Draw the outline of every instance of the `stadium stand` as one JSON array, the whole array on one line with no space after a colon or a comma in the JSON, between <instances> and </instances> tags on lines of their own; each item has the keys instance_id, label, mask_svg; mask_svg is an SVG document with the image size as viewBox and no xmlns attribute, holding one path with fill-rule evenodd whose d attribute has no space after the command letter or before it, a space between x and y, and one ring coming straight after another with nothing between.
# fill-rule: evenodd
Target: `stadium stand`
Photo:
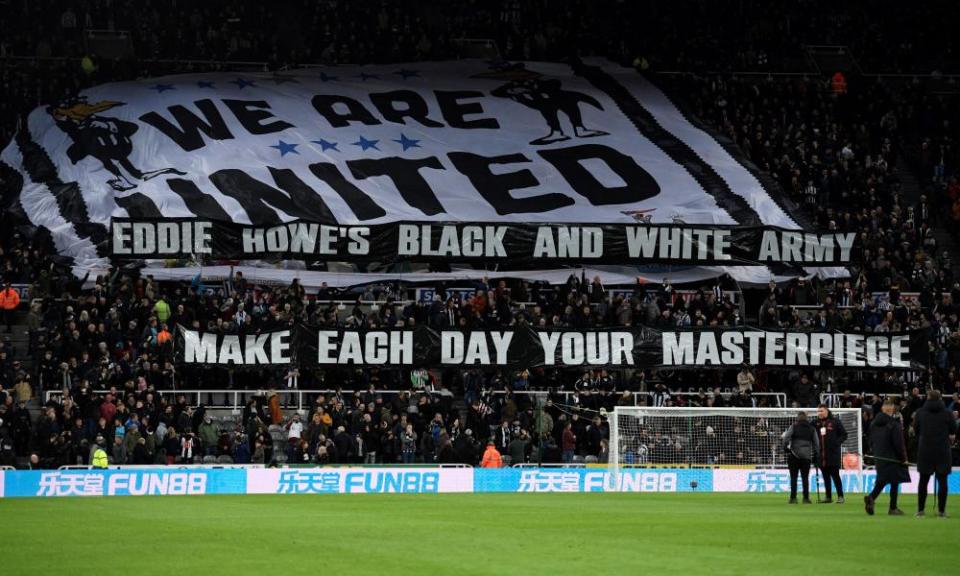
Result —
<instances>
[{"instance_id":1,"label":"stadium stand","mask_svg":"<svg viewBox=\"0 0 960 576\"><path fill-rule=\"evenodd\" d=\"M425 462L478 464L488 438L513 463L562 460L565 423L572 422L576 457L606 460L606 423L581 416L580 409L609 410L619 404L669 406L761 406L774 404L779 393L792 405L812 407L823 399L836 406L862 408L865 422L878 412L883 395L900 395L907 424L928 385L944 389L950 411L960 410L960 286L953 257L960 223L960 189L956 79L942 76L960 70L944 20L929 2L891 30L865 24L867 8L811 0L799 3L785 20L770 2L737 2L755 17L743 20L723 2L678 3L674 6L612 1L572 1L557 10L546 2L418 2L414 8L361 2L298 2L272 15L264 27L264 5L222 0L166 11L159 2L105 2L16 3L0 12L0 143L9 142L33 108L97 84L176 72L295 67L300 65L444 60L476 55L470 38L487 39L502 58L534 60L599 55L634 65L707 127L742 151L819 229L857 232L864 248L846 280L801 279L745 290L728 278L675 288L669 282L612 287L574 272L562 286L515 280L476 280L461 294L464 283L432 284L436 299L419 299L416 286L385 283L310 293L301 284L259 284L236 275L221 282L159 282L129 266L96 278L75 278L46 237L30 235L6 205L0 235L1 273L22 298L0 344L0 432L13 443L0 462L45 468L90 463L92 441L104 437L113 463ZM549 327L668 327L758 325L763 328L811 328L874 333L930 328L930 369L925 372L814 372L622 370L396 370L243 370L173 366L171 332L176 324L221 334L252 334L300 321L326 328L420 326L482 328L525 325ZM845 49L859 58L841 82L819 67L809 46L838 44L842 29ZM134 57L113 61L87 52L91 31L124 31ZM702 33L667 25L692 6ZM244 405L239 418L222 409L237 391ZM293 390L323 391L297 396L303 415L293 419ZM643 30L625 29L642 14Z\"/></svg>"}]
</instances>

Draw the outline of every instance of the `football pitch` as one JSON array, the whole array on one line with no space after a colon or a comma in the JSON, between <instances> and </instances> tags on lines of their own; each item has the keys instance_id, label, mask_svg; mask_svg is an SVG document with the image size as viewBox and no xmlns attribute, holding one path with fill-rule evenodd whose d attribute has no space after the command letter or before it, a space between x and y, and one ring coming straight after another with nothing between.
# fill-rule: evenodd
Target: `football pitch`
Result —
<instances>
[{"instance_id":1,"label":"football pitch","mask_svg":"<svg viewBox=\"0 0 960 576\"><path fill-rule=\"evenodd\" d=\"M901 496L902 517L886 516L887 495L881 496L876 517L865 515L861 495L851 495L846 504L787 505L785 495L715 494L595 494L506 494L123 497L0 500L0 565L5 576L25 574L230 574L366 574L457 575L544 574L549 575L624 574L794 574L811 571L822 574L946 574L956 570L956 547L960 539L960 519L914 518L916 496Z\"/></svg>"}]
</instances>

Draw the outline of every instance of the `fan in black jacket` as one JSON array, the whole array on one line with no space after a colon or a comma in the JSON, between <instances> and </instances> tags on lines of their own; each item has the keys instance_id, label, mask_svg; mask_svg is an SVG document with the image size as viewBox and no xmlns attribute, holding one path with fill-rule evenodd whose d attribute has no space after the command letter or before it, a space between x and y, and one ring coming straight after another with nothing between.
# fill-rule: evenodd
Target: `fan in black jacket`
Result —
<instances>
[{"instance_id":1,"label":"fan in black jacket","mask_svg":"<svg viewBox=\"0 0 960 576\"><path fill-rule=\"evenodd\" d=\"M873 420L870 430L870 440L876 465L876 480L874 488L869 495L865 496L865 508L868 515L873 515L876 499L886 486L890 484L890 515L903 515L902 511L897 508L899 483L910 482L903 431L900 421L893 416L898 402L893 398L887 398L882 405L882 411Z\"/></svg>"},{"instance_id":2,"label":"fan in black jacket","mask_svg":"<svg viewBox=\"0 0 960 576\"><path fill-rule=\"evenodd\" d=\"M914 430L918 439L918 458L917 467L920 475L918 487L918 509L917 516L923 516L930 477L936 477L938 503L938 516L945 517L946 503L948 491L948 476L951 471L951 441L957 430L957 423L952 413L946 409L939 390L929 390L925 404L916 412L914 420Z\"/></svg>"},{"instance_id":3,"label":"fan in black jacket","mask_svg":"<svg viewBox=\"0 0 960 576\"><path fill-rule=\"evenodd\" d=\"M796 504L797 488L796 484L798 473L801 477L803 490L803 504L810 504L809 495L809 476L810 464L819 460L820 447L817 432L807 419L806 413L800 412L797 417L797 421L784 432L781 439L784 448L787 453L791 490L789 503Z\"/></svg>"},{"instance_id":4,"label":"fan in black jacket","mask_svg":"<svg viewBox=\"0 0 960 576\"><path fill-rule=\"evenodd\" d=\"M821 449L820 454L819 466L823 474L826 498L823 502L828 503L832 502L832 485L836 487L838 503L844 503L844 494L840 474L843 443L847 440L848 434L839 418L834 417L826 405L822 404L817 409L818 418L815 427L819 436Z\"/></svg>"}]
</instances>

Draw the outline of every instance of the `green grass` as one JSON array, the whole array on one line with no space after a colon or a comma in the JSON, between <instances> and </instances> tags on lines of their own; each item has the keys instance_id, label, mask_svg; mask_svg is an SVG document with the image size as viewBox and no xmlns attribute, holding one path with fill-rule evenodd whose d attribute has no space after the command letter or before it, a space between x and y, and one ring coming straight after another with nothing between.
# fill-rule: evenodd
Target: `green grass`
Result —
<instances>
[{"instance_id":1,"label":"green grass","mask_svg":"<svg viewBox=\"0 0 960 576\"><path fill-rule=\"evenodd\" d=\"M875 518L864 515L861 497L853 494L846 505L786 505L786 496L733 494L595 494L511 494L127 497L0 500L0 571L6 576L25 574L156 574L185 575L300 574L323 575L394 574L410 576L452 574L459 576L512 574L539 575L687 574L691 576L730 574L795 574L814 571L819 574L956 574L956 546L960 540L960 519L914 518L915 496L901 497L905 517L886 516L887 497L882 495Z\"/></svg>"}]
</instances>

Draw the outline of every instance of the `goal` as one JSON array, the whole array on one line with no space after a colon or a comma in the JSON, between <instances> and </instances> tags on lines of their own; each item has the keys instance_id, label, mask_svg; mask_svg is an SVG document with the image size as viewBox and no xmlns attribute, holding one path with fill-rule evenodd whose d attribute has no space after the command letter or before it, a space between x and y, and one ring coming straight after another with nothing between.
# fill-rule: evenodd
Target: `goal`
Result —
<instances>
[{"instance_id":1,"label":"goal","mask_svg":"<svg viewBox=\"0 0 960 576\"><path fill-rule=\"evenodd\" d=\"M799 412L805 412L812 422L816 419L816 409L776 408L703 408L618 406L608 417L610 433L608 468L608 489L618 489L622 472L626 469L659 467L733 469L786 469L787 455L782 447L781 436L796 420ZM840 420L847 432L847 438L841 448L842 469L857 472L858 486L862 479L862 425L859 408L831 409L832 414Z\"/></svg>"}]
</instances>

